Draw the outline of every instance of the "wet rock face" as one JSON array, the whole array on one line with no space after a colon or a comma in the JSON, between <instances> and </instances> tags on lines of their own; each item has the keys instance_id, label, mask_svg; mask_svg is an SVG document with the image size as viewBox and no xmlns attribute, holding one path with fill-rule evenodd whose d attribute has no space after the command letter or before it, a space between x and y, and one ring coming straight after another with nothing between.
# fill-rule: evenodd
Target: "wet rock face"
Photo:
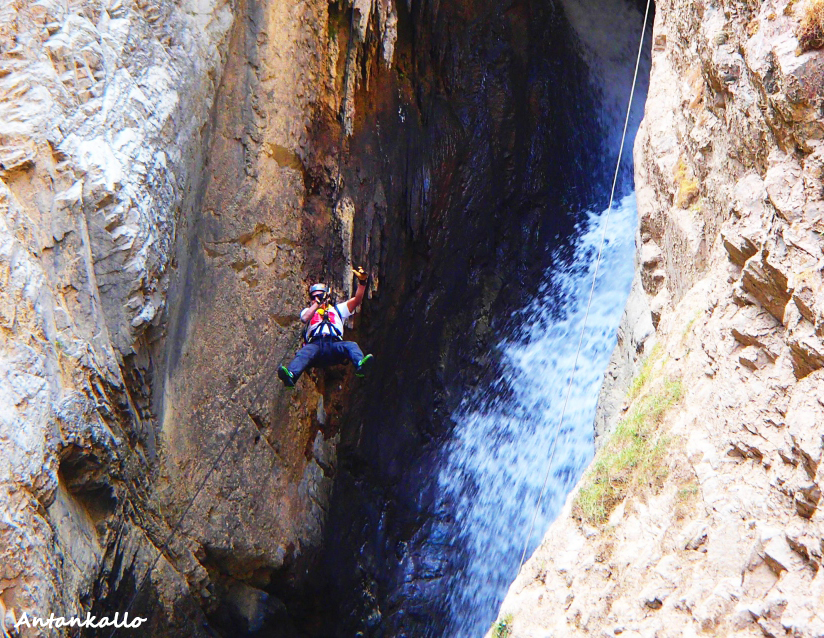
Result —
<instances>
[{"instance_id":1,"label":"wet rock face","mask_svg":"<svg viewBox=\"0 0 824 638\"><path fill-rule=\"evenodd\" d=\"M358 213L354 221L354 261L367 263L380 281L364 308L357 339L377 356L373 380L353 390L341 424L339 463L322 558L305 599L323 601L305 615L325 622L323 631L336 635L418 635L441 632L450 620L444 607L446 577L461 564L461 548L445 512L433 512L438 448L448 434L452 412L475 382L496 375L492 336L506 325L512 308L519 305L544 272L554 237L569 234L575 204L596 200L592 193L567 190L581 169L592 175L607 171L598 156L600 129L575 129L576 109L593 110L586 65L578 58L568 23L559 9L522 3L501 7L469 3L432 5L419 3L411 15L400 9L395 74L374 69L362 108L359 103L345 178Z\"/></svg>"},{"instance_id":2,"label":"wet rock face","mask_svg":"<svg viewBox=\"0 0 824 638\"><path fill-rule=\"evenodd\" d=\"M680 379L685 394L680 404L665 415L657 431L672 442L658 464L659 477L626 496L610 513L606 527L587 523L570 503L510 592L501 614L515 613L513 632L554 631L564 635L672 635L703 631L715 634L820 636L824 630L821 606L822 471L824 383L820 297L822 259L820 157L823 51L800 52L794 33L807 5L779 1L756 5L658 2L650 93L635 152L640 221L639 278L655 331L657 366L646 373L651 382ZM613 426L626 413L612 413Z\"/></svg>"}]
</instances>

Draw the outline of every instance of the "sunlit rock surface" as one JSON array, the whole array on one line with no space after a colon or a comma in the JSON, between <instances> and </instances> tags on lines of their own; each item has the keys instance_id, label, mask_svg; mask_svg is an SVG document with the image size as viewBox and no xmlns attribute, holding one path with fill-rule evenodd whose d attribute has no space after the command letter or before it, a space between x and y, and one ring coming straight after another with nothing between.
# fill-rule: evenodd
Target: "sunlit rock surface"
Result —
<instances>
[{"instance_id":1,"label":"sunlit rock surface","mask_svg":"<svg viewBox=\"0 0 824 638\"><path fill-rule=\"evenodd\" d=\"M640 405L662 380L680 380L684 397L664 414L657 431L666 447L645 483L627 489L627 497L608 505L608 522L601 524L582 518L575 493L513 585L499 615L516 636L676 636L705 634L733 636L824 635L824 578L821 571L824 519L820 508L824 422L824 366L821 321L822 218L821 165L823 52L800 52L794 33L805 4L779 1L757 5L659 2L656 6L652 75L645 119L635 146L640 231L637 263L648 312L638 318L637 306L628 311L622 331L627 334L650 319L657 329L645 349L657 363L646 370L640 398L617 403L603 421L613 427ZM616 366L639 357L628 349L646 345L623 339L613 359ZM634 372L622 371L624 393Z\"/></svg>"},{"instance_id":2,"label":"sunlit rock surface","mask_svg":"<svg viewBox=\"0 0 824 638\"><path fill-rule=\"evenodd\" d=\"M0 308L2 314L0 406L3 520L0 536L2 598L15 611L81 613L116 532L114 522L127 514L127 495L142 493L155 447L144 357L164 309L176 219L201 164L201 137L220 74L232 13L228 2L115 2L5 2L0 9ZM146 561L148 543L136 540L133 551Z\"/></svg>"},{"instance_id":3,"label":"sunlit rock surface","mask_svg":"<svg viewBox=\"0 0 824 638\"><path fill-rule=\"evenodd\" d=\"M295 562L319 541L335 464L336 432L319 430L339 406L323 404L321 376L293 401L272 382L274 364L293 352L306 279L325 273L343 290L349 284L339 266L353 259L327 209L340 175L338 112L351 134L357 91L369 88L361 62L374 58L383 70L393 65L398 19L394 2L347 3L125 0L11 1L0 7L0 331L0 448L4 522L0 530L0 597L12 614L110 614L130 606L151 618L145 635L194 635L205 631L206 616L247 631L285 613L282 602L261 590L278 570L286 580L300 568ZM193 508L187 506L202 482L204 488Z\"/></svg>"}]
</instances>

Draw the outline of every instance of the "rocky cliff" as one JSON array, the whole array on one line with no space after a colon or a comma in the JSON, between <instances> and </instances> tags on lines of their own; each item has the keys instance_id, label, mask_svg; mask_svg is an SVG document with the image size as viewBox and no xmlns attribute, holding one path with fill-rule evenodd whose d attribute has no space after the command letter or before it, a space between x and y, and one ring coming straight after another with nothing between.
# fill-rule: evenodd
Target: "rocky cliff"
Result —
<instances>
[{"instance_id":1,"label":"rocky cliff","mask_svg":"<svg viewBox=\"0 0 824 638\"><path fill-rule=\"evenodd\" d=\"M607 399L598 454L565 508L511 588L491 636L681 636L685 635L824 636L824 517L819 507L824 469L821 464L824 435L824 345L822 327L822 160L824 53L799 47L799 27L814 3L773 1L761 2L657 2L649 99L634 151L639 220L637 285L625 316L604 394Z\"/></svg>"},{"instance_id":2,"label":"rocky cliff","mask_svg":"<svg viewBox=\"0 0 824 638\"><path fill-rule=\"evenodd\" d=\"M167 527L162 518L147 512L142 526L133 519L135 505L147 502L148 477L159 445L149 400L153 364L152 350L164 312L176 222L191 196L202 159L203 135L225 56L233 14L227 1L160 5L143 2L12 2L0 7L0 267L2 323L0 403L3 521L0 533L2 601L15 611L81 613L88 607L101 571L109 568L116 538L128 544L127 559L147 562Z\"/></svg>"},{"instance_id":3,"label":"rocky cliff","mask_svg":"<svg viewBox=\"0 0 824 638\"><path fill-rule=\"evenodd\" d=\"M110 615L125 608L152 620L134 635L316 635L422 631L446 623L441 604L448 571L459 561L460 549L433 515L431 468L466 386L496 372L491 343L525 290L537 285L557 243L575 226L570 211L592 198L591 185L573 187L577 173L607 174L600 157L601 123L576 130L577 113L592 109L586 69L561 8L540 3L275 1L15 0L0 7L0 281L2 384L0 390L3 524L0 528L0 601L14 614ZM293 394L274 383L274 368L294 351L306 283L325 278L344 296L351 290L351 263L364 263L372 276L369 301L354 323L354 337L378 354L376 379L358 386L345 369L307 376Z\"/></svg>"},{"instance_id":4,"label":"rocky cliff","mask_svg":"<svg viewBox=\"0 0 824 638\"><path fill-rule=\"evenodd\" d=\"M259 624L261 617L283 614L282 605L256 587L270 583L278 571L294 575L298 558L318 544L334 465L334 434L319 432L328 415L314 386L292 399L270 384L275 365L294 347L305 278L340 272L351 258L351 236L347 244L346 202L332 210L340 143L338 113L351 134L356 87L367 88L361 65L372 57L385 68L392 60L398 18L392 2L329 5L326 1L302 3L115 1L19 1L0 7L0 294L2 381L0 387L3 523L0 532L0 590L5 609L42 616L121 612L127 607L151 618L144 635L200 635L208 622Z\"/></svg>"},{"instance_id":5,"label":"rocky cliff","mask_svg":"<svg viewBox=\"0 0 824 638\"><path fill-rule=\"evenodd\" d=\"M541 280L556 245L572 230L575 207L591 204L606 174L602 123L580 128L581 113L596 114L586 59L568 21L587 25L587 14L551 3L343 1L12 0L0 9L0 442L2 502L0 602L15 613L107 614L128 607L152 620L143 635L389 635L444 633L449 576L460 571L462 546L432 486L439 452L466 389L497 376L493 337L505 333L509 312ZM820 501L824 356L821 286L823 53L800 50L797 32L808 3L658 3L650 96L636 147L636 182L640 215L636 283L604 391L599 457L509 594L495 632L518 635L823 634ZM370 298L353 325L355 338L378 354L376 378L358 386L345 369L307 376L292 395L273 383L274 368L294 350L306 282L323 278L348 295L353 262L371 270Z\"/></svg>"}]
</instances>

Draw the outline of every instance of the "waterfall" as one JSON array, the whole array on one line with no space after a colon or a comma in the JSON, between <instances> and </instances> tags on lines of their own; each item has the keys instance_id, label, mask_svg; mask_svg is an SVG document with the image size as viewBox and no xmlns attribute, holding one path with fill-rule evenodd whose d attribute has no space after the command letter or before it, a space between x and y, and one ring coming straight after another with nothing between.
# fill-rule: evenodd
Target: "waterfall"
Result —
<instances>
[{"instance_id":1,"label":"waterfall","mask_svg":"<svg viewBox=\"0 0 824 638\"><path fill-rule=\"evenodd\" d=\"M457 255L438 253L438 287L429 288L430 278L410 279L395 291L404 304L383 297L389 323L404 327L382 338L378 356L407 367L373 385L383 391L362 397L344 427L334 505L329 518L317 599L336 603L322 635L480 637L488 629L516 573L556 433L559 439L548 486L527 551L532 552L593 455L593 413L632 279L636 212L632 184L631 143L641 118L649 63L642 65L615 205L611 210L604 256L563 429L558 424L588 298L631 87L643 15L636 0L558 0L536 12L516 5L503 11L467 6L455 19L469 18L466 37L451 33L448 20L425 43L440 52L435 71L463 66L454 81L455 95L440 96L427 107L428 125L410 137L409 166L424 176L396 181L397 196L409 199L406 187L437 194L444 217L426 222L443 225L432 236ZM483 281L499 258L524 262L499 267L524 276L502 291ZM489 370L459 371L465 360L492 341ZM453 333L438 322L459 318L467 324L452 344L444 343ZM514 317L488 317L487 312L511 312L514 294L528 295ZM456 146L448 162L428 139ZM426 209L418 195L411 197L409 215ZM480 379L487 386L468 388L460 384ZM489 383L490 368L501 372L500 378ZM537 282L537 289L523 289L523 282ZM425 356L410 349L431 347ZM469 55L459 47L479 47ZM531 30L528 19L541 19ZM456 410L456 395L465 398ZM446 222L463 225L454 231Z\"/></svg>"},{"instance_id":2,"label":"waterfall","mask_svg":"<svg viewBox=\"0 0 824 638\"><path fill-rule=\"evenodd\" d=\"M457 416L457 425L438 479L444 510L450 510L464 550L464 566L450 578L448 603L452 626L449 636L481 636L488 627L515 573L544 477L552 439L557 435L558 441L547 490L527 551L532 552L591 458L593 451L593 421L602 377L615 343L615 333L632 281L636 211L634 194L629 194L610 213L605 246L578 365L562 429L558 431L559 419L572 369L606 214L590 212L579 226L572 259L547 274L546 283L520 313L514 333L500 345L506 377L465 403Z\"/></svg>"},{"instance_id":3,"label":"waterfall","mask_svg":"<svg viewBox=\"0 0 824 638\"><path fill-rule=\"evenodd\" d=\"M460 638L483 636L516 574L525 542L528 555L532 553L593 456L593 422L602 379L616 340L616 331L633 280L636 219L635 195L632 191L614 205L608 220L605 246L582 345L562 426L560 418L572 372L600 243L607 219L606 211L593 210L585 214L572 237L572 258L560 248L542 287L516 316L515 327L499 342L504 377L465 401L458 411L452 441L445 447L438 479L440 517L448 522L453 535L449 546L458 548L459 562L450 573L446 606L451 625L445 636ZM642 24L637 8L622 0L563 0L563 4L591 70L592 89L601 97L597 118L606 134L602 147L612 159L617 155ZM649 57L642 62L638 101L632 109L621 182L630 191L632 141L642 116ZM531 538L526 538L544 481L554 438L558 439L547 485ZM617 34L613 25L623 25Z\"/></svg>"}]
</instances>

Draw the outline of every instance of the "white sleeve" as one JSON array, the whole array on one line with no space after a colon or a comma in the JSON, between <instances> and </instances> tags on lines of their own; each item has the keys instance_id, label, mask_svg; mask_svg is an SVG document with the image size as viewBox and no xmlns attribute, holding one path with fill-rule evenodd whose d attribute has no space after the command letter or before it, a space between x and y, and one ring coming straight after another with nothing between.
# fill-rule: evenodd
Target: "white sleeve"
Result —
<instances>
[{"instance_id":1,"label":"white sleeve","mask_svg":"<svg viewBox=\"0 0 824 638\"><path fill-rule=\"evenodd\" d=\"M345 320L352 315L348 308L347 302L344 302L337 305L336 308L342 320L346 321Z\"/></svg>"},{"instance_id":2,"label":"white sleeve","mask_svg":"<svg viewBox=\"0 0 824 638\"><path fill-rule=\"evenodd\" d=\"M300 318L301 322L306 323L312 318L309 314L309 312L311 307L306 307L308 308L303 309L300 314Z\"/></svg>"}]
</instances>

